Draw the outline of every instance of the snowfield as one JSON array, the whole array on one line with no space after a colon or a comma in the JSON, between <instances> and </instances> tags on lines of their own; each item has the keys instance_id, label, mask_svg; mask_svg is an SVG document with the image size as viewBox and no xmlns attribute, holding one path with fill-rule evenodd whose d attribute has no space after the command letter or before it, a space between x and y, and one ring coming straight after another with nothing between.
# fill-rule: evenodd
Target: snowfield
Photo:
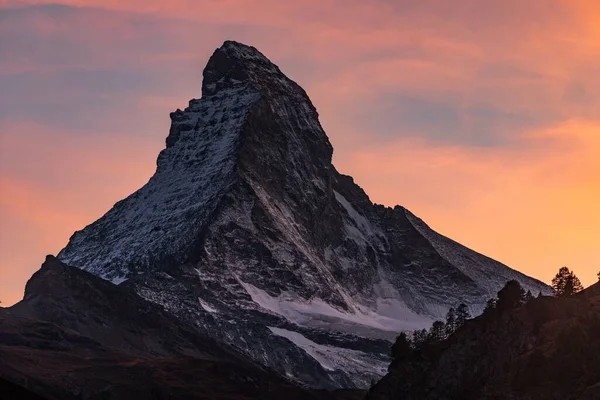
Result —
<instances>
[{"instance_id":1,"label":"snowfield","mask_svg":"<svg viewBox=\"0 0 600 400\"><path fill-rule=\"evenodd\" d=\"M319 298L305 300L292 292L286 292L277 297L272 297L266 292L248 283L240 281L240 283L251 297L254 302L264 310L283 317L291 323L301 326L320 328L327 328L361 335L366 337L394 339L402 331L409 331L430 327L433 321L431 317L417 314L399 300L392 298L376 298L377 309L371 310L354 302L350 303L354 312L350 313L341 311Z\"/></svg>"}]
</instances>

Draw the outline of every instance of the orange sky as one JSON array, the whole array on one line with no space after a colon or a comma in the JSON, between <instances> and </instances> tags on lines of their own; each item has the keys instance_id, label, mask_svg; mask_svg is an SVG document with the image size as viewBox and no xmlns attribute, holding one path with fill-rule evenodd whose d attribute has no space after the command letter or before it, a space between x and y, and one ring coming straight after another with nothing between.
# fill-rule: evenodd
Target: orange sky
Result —
<instances>
[{"instance_id":1,"label":"orange sky","mask_svg":"<svg viewBox=\"0 0 600 400\"><path fill-rule=\"evenodd\" d=\"M186 106L189 99L200 96L202 69L212 51L228 38L255 45L307 90L320 114L321 121L335 148L334 161L339 171L352 175L376 203L404 205L442 233L547 283L562 265L570 266L587 286L595 281L600 265L600 2L593 0L489 0L378 0L260 1L240 0L110 1L0 1L0 299L5 306L20 300L26 280L38 269L46 254L59 252L73 232L99 217L119 200L144 184L154 171L155 159L169 130L169 112Z\"/></svg>"}]
</instances>

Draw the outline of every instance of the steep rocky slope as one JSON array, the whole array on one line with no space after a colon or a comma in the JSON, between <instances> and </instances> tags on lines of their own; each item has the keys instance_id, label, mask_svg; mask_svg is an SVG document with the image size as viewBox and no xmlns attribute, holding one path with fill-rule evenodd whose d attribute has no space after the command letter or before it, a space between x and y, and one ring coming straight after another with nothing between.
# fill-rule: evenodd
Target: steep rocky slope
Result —
<instances>
[{"instance_id":1,"label":"steep rocky slope","mask_svg":"<svg viewBox=\"0 0 600 400\"><path fill-rule=\"evenodd\" d=\"M368 400L449 400L453 399L472 400L512 399L517 400L594 400L600 397L600 283L570 298L542 297L531 301L521 308L501 313L497 310L483 315L471 321L445 341L429 347L418 356L399 364L371 389L368 396Z\"/></svg>"},{"instance_id":2,"label":"steep rocky slope","mask_svg":"<svg viewBox=\"0 0 600 400\"><path fill-rule=\"evenodd\" d=\"M329 392L304 389L293 384L250 360L234 349L218 343L165 312L161 307L146 301L125 287L118 287L79 269L65 265L49 256L42 267L28 282L24 300L10 308L0 310L0 399L225 399L358 399L364 394L358 391Z\"/></svg>"},{"instance_id":3,"label":"steep rocky slope","mask_svg":"<svg viewBox=\"0 0 600 400\"><path fill-rule=\"evenodd\" d=\"M535 293L548 290L545 285L439 235L403 207L388 208L374 204L351 177L339 174L331 162L333 149L318 120L318 114L304 90L253 47L229 41L214 52L204 71L201 100L191 100L188 107L171 114L172 123L165 149L159 154L156 173L141 189L118 203L100 219L75 234L58 256L63 261L118 284L125 285L144 298L164 307L166 311L220 342L236 346L258 362L300 382L319 387L364 387L386 371L389 342L399 331L425 327L461 301L467 303L476 314L508 279L516 279Z\"/></svg>"}]
</instances>

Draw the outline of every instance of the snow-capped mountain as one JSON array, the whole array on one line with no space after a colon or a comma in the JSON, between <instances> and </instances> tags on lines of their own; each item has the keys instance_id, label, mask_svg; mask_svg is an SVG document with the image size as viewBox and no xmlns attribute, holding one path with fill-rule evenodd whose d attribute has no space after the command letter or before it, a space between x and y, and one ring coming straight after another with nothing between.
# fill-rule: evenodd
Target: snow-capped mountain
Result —
<instances>
[{"instance_id":1,"label":"snow-capped mountain","mask_svg":"<svg viewBox=\"0 0 600 400\"><path fill-rule=\"evenodd\" d=\"M331 163L333 150L307 94L255 48L227 40L211 57L203 73L202 98L171 114L172 124L164 149L158 157L156 174L141 189L118 203L100 219L74 234L58 259L118 284L129 285L141 296L157 304L216 339L235 346L250 357L292 379L317 387L364 387L387 371L389 342L400 331L427 327L451 307L465 301L475 314L509 279L515 279L532 292L547 291L547 286L440 235L403 207L388 208L373 204L351 177L339 173Z\"/></svg>"}]
</instances>

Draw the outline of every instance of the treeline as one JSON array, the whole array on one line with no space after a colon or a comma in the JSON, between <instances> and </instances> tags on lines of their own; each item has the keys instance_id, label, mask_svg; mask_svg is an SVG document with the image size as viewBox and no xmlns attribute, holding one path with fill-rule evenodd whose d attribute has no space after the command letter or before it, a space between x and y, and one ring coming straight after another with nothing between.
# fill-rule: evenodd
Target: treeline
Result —
<instances>
[{"instance_id":1,"label":"treeline","mask_svg":"<svg viewBox=\"0 0 600 400\"><path fill-rule=\"evenodd\" d=\"M400 363L410 359L418 358L422 352L427 346L444 340L466 323L471 317L468 307L464 303L454 308L450 308L446 315L445 321L435 321L429 330L425 329L416 330L409 334L402 332L397 338L391 349L392 362L389 368L393 368ZM489 299L486 303L483 314L500 313L520 307L532 300L534 296L529 289L526 293L517 280L509 280L497 294L497 298ZM583 290L582 284L575 274L566 267L561 267L553 279L551 284L555 297L568 297ZM541 290L536 297L542 296ZM598 277L600 281L600 271Z\"/></svg>"},{"instance_id":2,"label":"treeline","mask_svg":"<svg viewBox=\"0 0 600 400\"><path fill-rule=\"evenodd\" d=\"M445 322L440 320L435 321L429 330L425 329L417 330L413 331L410 335L404 332L400 333L392 347L391 351L392 361L389 368L393 368L399 363L409 359L415 352L419 352L429 345L444 340L465 324L466 321L472 317L466 304L462 303L455 308L450 308L446 315Z\"/></svg>"},{"instance_id":3,"label":"treeline","mask_svg":"<svg viewBox=\"0 0 600 400\"><path fill-rule=\"evenodd\" d=\"M413 331L410 335L406 333L400 333L392 347L391 351L392 361L389 368L391 369L400 363L405 361L421 353L426 347L438 342L442 341L451 335L461 327L472 317L466 304L462 303L457 308L450 308L446 315L445 322L439 320L434 322L429 330L425 329ZM517 280L510 280L498 293L497 298L488 300L484 310L484 314L497 310L501 312L511 309L518 308L534 298L533 294L529 291L525 292ZM538 296L542 295L541 291Z\"/></svg>"},{"instance_id":4,"label":"treeline","mask_svg":"<svg viewBox=\"0 0 600 400\"><path fill-rule=\"evenodd\" d=\"M420 329L408 334L403 332L397 337L392 349L392 362L389 369L393 368L404 361L418 359L426 348L431 345L443 341L465 324L471 317L468 306L463 303L457 307L449 309L445 321L435 321L430 329ZM498 293L496 298L488 300L483 311L483 315L490 314L501 314L505 312L522 306L532 300L534 296L529 289L526 293L520 283L515 280L509 280ZM566 267L561 267L552 281L551 286L556 297L570 297L584 289L575 273ZM536 297L542 296L541 290ZM597 277L600 281L600 271Z\"/></svg>"},{"instance_id":5,"label":"treeline","mask_svg":"<svg viewBox=\"0 0 600 400\"><path fill-rule=\"evenodd\" d=\"M456 308L450 308L446 315L445 322L438 320L434 322L429 330L425 329L413 331L411 338L407 336L407 339L412 347L418 347L423 344L429 342L434 342L443 340L452 334L466 322L471 316L470 312L466 304L462 303Z\"/></svg>"}]
</instances>

